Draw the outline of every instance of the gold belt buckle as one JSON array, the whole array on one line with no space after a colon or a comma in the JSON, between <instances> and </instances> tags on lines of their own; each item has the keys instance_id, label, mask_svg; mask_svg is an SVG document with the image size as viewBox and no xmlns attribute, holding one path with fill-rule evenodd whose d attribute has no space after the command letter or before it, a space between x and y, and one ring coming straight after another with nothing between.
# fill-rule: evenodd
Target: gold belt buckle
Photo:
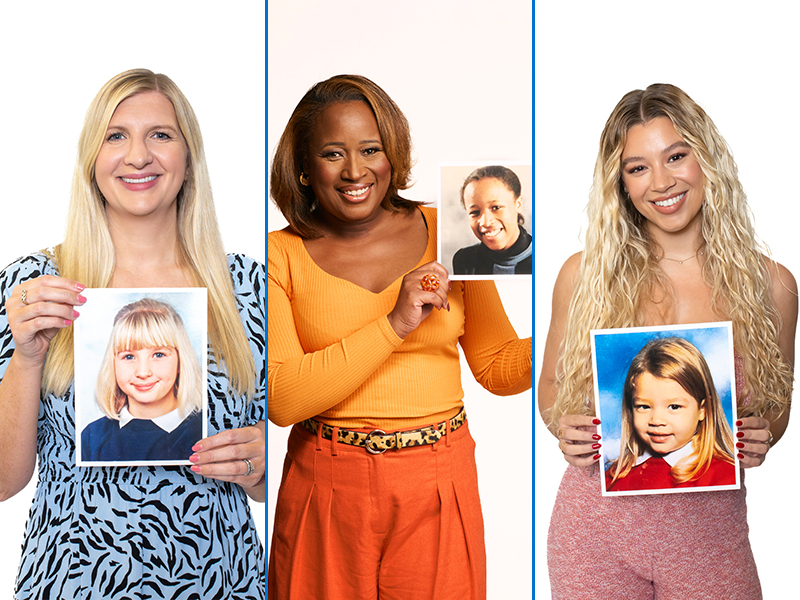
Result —
<instances>
[{"instance_id":1,"label":"gold belt buckle","mask_svg":"<svg viewBox=\"0 0 800 600\"><path fill-rule=\"evenodd\" d=\"M386 435L385 431L379 429L375 429L367 434L365 441L365 447L367 451L371 454L376 455L384 453L388 448L373 449L369 444L372 434Z\"/></svg>"}]
</instances>

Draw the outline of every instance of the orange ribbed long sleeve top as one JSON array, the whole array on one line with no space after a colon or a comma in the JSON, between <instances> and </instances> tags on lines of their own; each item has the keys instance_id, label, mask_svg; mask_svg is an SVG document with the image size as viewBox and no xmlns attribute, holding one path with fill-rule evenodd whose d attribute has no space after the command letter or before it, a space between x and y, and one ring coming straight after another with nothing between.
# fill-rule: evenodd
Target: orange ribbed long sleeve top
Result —
<instances>
[{"instance_id":1,"label":"orange ribbed long sleeve top","mask_svg":"<svg viewBox=\"0 0 800 600\"><path fill-rule=\"evenodd\" d=\"M322 271L310 258L300 237L284 229L268 236L268 417L277 425L286 426L311 417L339 427L397 429L438 422L455 415L463 405L458 344L479 384L497 395L512 395L532 388L532 339L519 340L505 313L493 281L453 281L448 297L451 310L433 311L404 341L395 334L387 319L398 297L402 276L378 294ZM427 248L417 267L436 259L436 210L421 206L429 232Z\"/></svg>"}]
</instances>

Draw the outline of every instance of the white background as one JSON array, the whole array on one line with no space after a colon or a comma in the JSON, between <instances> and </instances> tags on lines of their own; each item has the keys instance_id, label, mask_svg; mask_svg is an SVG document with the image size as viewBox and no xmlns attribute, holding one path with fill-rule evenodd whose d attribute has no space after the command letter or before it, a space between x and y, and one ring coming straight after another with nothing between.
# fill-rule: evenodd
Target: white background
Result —
<instances>
[{"instance_id":1,"label":"white background","mask_svg":"<svg viewBox=\"0 0 800 600\"><path fill-rule=\"evenodd\" d=\"M268 11L268 153L270 157L296 103L314 83L340 73L357 73L371 78L393 98L410 122L417 160L413 175L417 183L404 194L411 199L435 202L438 191L438 163L446 162L530 160L532 141L532 20L531 4L520 0L491 2L432 2L425 0L385 3L352 0L336 3L312 0L299 3L271 1ZM489 598L530 598L532 593L531 572L531 453L529 424L533 419L531 393L509 398L494 397L477 386L463 363L463 382L471 432L477 443L478 474L486 528ZM499 285L506 309L519 335L531 335L531 281L525 280ZM269 531L289 429L268 426L269 471ZM286 224L271 203L268 230L280 229Z\"/></svg>"},{"instance_id":2,"label":"white background","mask_svg":"<svg viewBox=\"0 0 800 600\"><path fill-rule=\"evenodd\" d=\"M88 105L102 85L114 75L129 68L142 67L168 74L184 92L197 114L203 134L217 210L226 250L245 253L260 261L265 261L264 242L264 5L256 1L230 3L223 10L218 2L174 0L148 6L92 1L73 2L5 3L0 21L0 60L2 71L0 167L2 171L0 261L3 266L22 255L59 243L62 239L79 134ZM26 519L34 488L34 483L0 506L3 534L0 544L0 598L11 598ZM264 505L252 503L253 511L264 539Z\"/></svg>"},{"instance_id":3,"label":"white background","mask_svg":"<svg viewBox=\"0 0 800 600\"><path fill-rule=\"evenodd\" d=\"M536 8L536 109L536 266L536 379L550 318L552 288L558 271L569 255L581 249L586 220L584 213L601 131L612 109L624 93L657 82L673 83L683 89L708 112L732 149L755 217L756 232L768 243L775 258L800 278L800 254L797 242L798 190L794 184L798 154L798 77L797 10L792 4L773 2L750 3L713 1L680 3L582 2L538 2ZM791 597L796 589L797 555L790 541L800 537L800 512L796 509L798 488L795 461L798 433L797 424L792 422L783 440L771 452L763 467L746 472L751 540L766 600ZM555 440L536 419L535 598L550 598L546 562L546 533L556 491L565 466Z\"/></svg>"}]
</instances>

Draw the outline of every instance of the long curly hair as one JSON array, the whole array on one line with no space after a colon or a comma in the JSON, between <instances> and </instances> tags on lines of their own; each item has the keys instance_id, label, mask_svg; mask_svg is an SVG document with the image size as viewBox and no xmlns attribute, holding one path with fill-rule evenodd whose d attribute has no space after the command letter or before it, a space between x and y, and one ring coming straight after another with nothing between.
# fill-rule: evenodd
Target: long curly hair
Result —
<instances>
[{"instance_id":1,"label":"long curly hair","mask_svg":"<svg viewBox=\"0 0 800 600\"><path fill-rule=\"evenodd\" d=\"M690 145L704 175L704 199L701 216L704 247L703 279L712 291L712 308L721 320L732 320L736 352L743 358L745 384L738 397L739 415L763 415L770 410L784 411L790 404L793 374L778 345L779 315L773 303L765 248L756 239L746 198L732 154L710 117L683 91L670 84L653 84L645 90L632 90L621 99L609 117L601 137L587 211L589 220L579 276L569 308L565 336L558 356L556 401L545 421L554 432L560 417L566 414L594 414L590 340L590 329L642 326L642 310L656 289L669 297L672 288L657 261L644 219L625 195L621 175L621 157L630 127L661 117L669 118L678 134Z\"/></svg>"}]
</instances>

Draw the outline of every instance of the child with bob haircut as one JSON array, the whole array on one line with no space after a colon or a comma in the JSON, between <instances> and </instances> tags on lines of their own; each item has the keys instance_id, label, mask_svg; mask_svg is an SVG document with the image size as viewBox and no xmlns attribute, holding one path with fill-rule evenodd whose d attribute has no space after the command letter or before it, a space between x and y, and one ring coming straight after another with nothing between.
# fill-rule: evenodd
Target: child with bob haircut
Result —
<instances>
[{"instance_id":1,"label":"child with bob haircut","mask_svg":"<svg viewBox=\"0 0 800 600\"><path fill-rule=\"evenodd\" d=\"M621 444L620 456L606 471L606 488L610 491L622 491L727 485L736 483L736 469L732 452L733 438L706 360L695 346L683 338L671 337L650 340L632 360L623 388Z\"/></svg>"},{"instance_id":2,"label":"child with bob haircut","mask_svg":"<svg viewBox=\"0 0 800 600\"><path fill-rule=\"evenodd\" d=\"M181 318L170 304L149 298L144 298L123 307L117 314L97 381L96 401L106 416L91 423L82 432L82 459L92 461L188 460L194 444L202 438L202 371Z\"/></svg>"}]
</instances>

